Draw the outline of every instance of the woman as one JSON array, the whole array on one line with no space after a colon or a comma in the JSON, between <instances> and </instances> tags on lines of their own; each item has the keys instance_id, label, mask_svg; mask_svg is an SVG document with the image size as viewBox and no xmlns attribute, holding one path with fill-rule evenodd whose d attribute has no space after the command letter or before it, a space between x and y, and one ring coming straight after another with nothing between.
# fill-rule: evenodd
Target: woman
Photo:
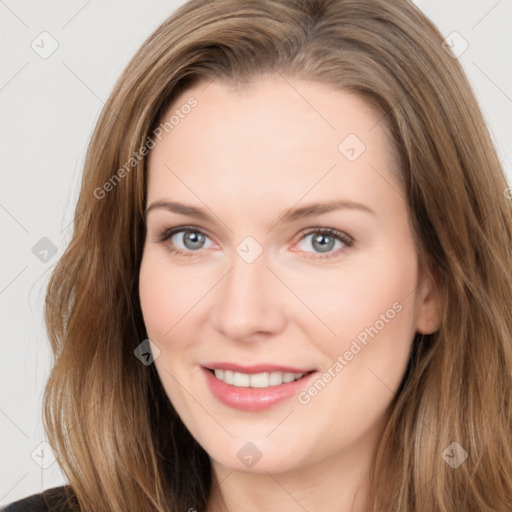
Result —
<instances>
[{"instance_id":1,"label":"woman","mask_svg":"<svg viewBox=\"0 0 512 512\"><path fill-rule=\"evenodd\" d=\"M56 360L45 393L45 429L70 485L36 496L34 510L47 510L60 501L66 510L201 511L242 510L501 511L512 510L511 389L512 218L507 183L476 102L459 64L442 46L442 36L416 7L403 0L253 2L192 0L161 25L129 63L104 108L88 150L72 240L52 276L46 299L46 321Z\"/></svg>"}]
</instances>

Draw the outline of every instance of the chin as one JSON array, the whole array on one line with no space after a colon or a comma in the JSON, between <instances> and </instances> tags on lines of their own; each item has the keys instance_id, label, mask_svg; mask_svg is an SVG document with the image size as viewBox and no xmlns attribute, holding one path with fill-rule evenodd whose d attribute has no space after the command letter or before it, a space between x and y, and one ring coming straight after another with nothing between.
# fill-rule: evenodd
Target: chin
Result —
<instances>
[{"instance_id":1,"label":"chin","mask_svg":"<svg viewBox=\"0 0 512 512\"><path fill-rule=\"evenodd\" d=\"M231 471L238 471L255 474L265 474L267 473L276 474L288 472L301 467L305 465L304 456L297 452L297 447L301 446L300 440L293 440L290 447L281 445L282 443L265 440L264 437L253 442L237 439L233 439L221 446L213 441L210 447L208 443L203 445L213 462Z\"/></svg>"}]
</instances>

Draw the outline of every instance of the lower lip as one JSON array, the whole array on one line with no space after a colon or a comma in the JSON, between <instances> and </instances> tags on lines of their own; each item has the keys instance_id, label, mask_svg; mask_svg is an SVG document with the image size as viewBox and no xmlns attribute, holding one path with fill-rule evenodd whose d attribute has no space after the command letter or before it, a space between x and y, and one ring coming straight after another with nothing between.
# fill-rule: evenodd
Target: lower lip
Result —
<instances>
[{"instance_id":1,"label":"lower lip","mask_svg":"<svg viewBox=\"0 0 512 512\"><path fill-rule=\"evenodd\" d=\"M290 397L297 394L304 388L306 383L317 372L313 372L295 381L265 388L237 387L226 383L216 378L210 370L202 368L204 373L209 387L213 395L222 403L233 408L245 411L254 412L265 410Z\"/></svg>"}]
</instances>

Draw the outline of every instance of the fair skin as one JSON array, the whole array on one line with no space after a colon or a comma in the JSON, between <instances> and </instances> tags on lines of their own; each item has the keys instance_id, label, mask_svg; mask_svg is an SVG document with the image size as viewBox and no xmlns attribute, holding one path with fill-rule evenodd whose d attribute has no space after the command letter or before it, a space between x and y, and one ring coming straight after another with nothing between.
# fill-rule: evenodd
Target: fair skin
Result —
<instances>
[{"instance_id":1,"label":"fair skin","mask_svg":"<svg viewBox=\"0 0 512 512\"><path fill-rule=\"evenodd\" d=\"M141 304L148 336L161 352L154 364L167 394L188 429L211 457L215 482L208 511L275 511L332 510L363 512L367 504L367 484L375 449L408 361L415 332L430 333L438 328L440 319L438 299L430 274L420 271L406 203L381 114L355 94L312 82L269 74L241 88L218 81L197 84L177 97L162 119L166 119L193 95L198 105L152 148L148 163L147 206L159 201L175 201L206 210L205 219L155 206L147 214L147 233L139 279ZM207 384L205 365L215 360L244 366L273 364L313 371L297 382L296 392L264 410L245 410L222 403ZM370 209L346 207L317 215L277 222L283 210L338 200L357 202ZM337 147L348 134L355 134L367 148L352 162ZM333 370L333 365L371 325L373 334L354 356L344 355L342 371ZM236 248L250 235L263 251L250 264ZM328 250L315 241L317 228L330 228L350 237L351 243L325 234ZM262 457L250 467L237 455L250 442ZM324 387L305 404L304 393L331 368ZM162 230L193 225L161 243L158 237ZM202 244L197 242L198 231L206 235ZM241 244L246 251L255 251L254 245ZM192 241L183 236L192 230ZM184 253L172 253L172 246Z\"/></svg>"}]
</instances>

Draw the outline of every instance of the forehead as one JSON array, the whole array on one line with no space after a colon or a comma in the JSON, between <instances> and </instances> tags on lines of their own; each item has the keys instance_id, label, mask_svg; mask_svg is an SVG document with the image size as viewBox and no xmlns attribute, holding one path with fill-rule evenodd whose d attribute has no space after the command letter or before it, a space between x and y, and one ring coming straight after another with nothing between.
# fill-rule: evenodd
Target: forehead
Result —
<instances>
[{"instance_id":1,"label":"forehead","mask_svg":"<svg viewBox=\"0 0 512 512\"><path fill-rule=\"evenodd\" d=\"M376 136L384 135L385 121L381 112L360 94L342 89L335 89L331 85L284 76L276 73L258 76L249 82L237 83L218 79L211 82L201 81L181 92L168 107L161 121L165 122L182 109L188 110L187 103L193 97L197 102L197 106L190 112L189 121L173 128L174 134L187 128L195 128L216 122L216 129L221 131L236 123L245 125L244 134L257 132L261 135L274 132L281 128L286 130L280 137L295 140L320 134L335 143L348 129L367 140L371 137L370 131L374 131Z\"/></svg>"},{"instance_id":2,"label":"forehead","mask_svg":"<svg viewBox=\"0 0 512 512\"><path fill-rule=\"evenodd\" d=\"M280 197L293 204L307 193L312 200L337 189L362 198L385 179L392 182L397 173L395 158L381 113L360 95L323 84L276 75L262 76L248 84L240 85L218 81L197 83L179 94L169 106L161 119L162 124L173 118L172 128L151 151L148 162L149 178L148 199L155 200L167 192L208 197L224 188L231 193L233 205L243 196L244 200Z\"/></svg>"}]
</instances>

